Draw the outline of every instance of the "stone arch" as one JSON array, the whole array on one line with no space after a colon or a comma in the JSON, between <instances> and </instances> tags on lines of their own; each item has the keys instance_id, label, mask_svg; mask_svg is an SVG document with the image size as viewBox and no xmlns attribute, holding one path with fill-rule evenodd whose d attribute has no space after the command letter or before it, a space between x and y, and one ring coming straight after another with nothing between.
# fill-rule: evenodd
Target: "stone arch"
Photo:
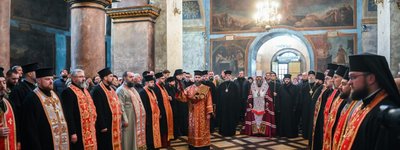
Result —
<instances>
[{"instance_id":1,"label":"stone arch","mask_svg":"<svg viewBox=\"0 0 400 150\"><path fill-rule=\"evenodd\" d=\"M258 36L257 36L250 46L248 54L248 76L250 76L255 75L256 69L256 64L257 54L262 45L266 42L276 37L284 35L289 35L293 36L297 38L304 43L307 48L307 52L309 53L310 64L308 64L310 67L311 71L314 67L314 53L312 47L312 46L309 41L305 38L303 34L299 32L287 29L279 28L275 28L277 29L272 29L263 33L262 33Z\"/></svg>"}]
</instances>

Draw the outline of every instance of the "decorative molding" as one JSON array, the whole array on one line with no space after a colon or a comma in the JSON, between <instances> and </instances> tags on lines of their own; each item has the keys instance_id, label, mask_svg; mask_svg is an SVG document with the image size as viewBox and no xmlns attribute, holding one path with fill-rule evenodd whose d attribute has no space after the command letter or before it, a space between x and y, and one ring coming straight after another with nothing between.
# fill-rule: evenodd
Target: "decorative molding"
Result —
<instances>
[{"instance_id":1,"label":"decorative molding","mask_svg":"<svg viewBox=\"0 0 400 150\"><path fill-rule=\"evenodd\" d=\"M362 19L362 24L377 24L377 18L368 18L366 19Z\"/></svg>"},{"instance_id":2,"label":"decorative molding","mask_svg":"<svg viewBox=\"0 0 400 150\"><path fill-rule=\"evenodd\" d=\"M72 6L73 4L80 3L96 3L104 6L105 7L109 6L114 1L110 0L64 0Z\"/></svg>"},{"instance_id":3,"label":"decorative molding","mask_svg":"<svg viewBox=\"0 0 400 150\"><path fill-rule=\"evenodd\" d=\"M121 8L115 8L107 9L106 11L109 16L113 19L135 18L138 17L149 17L154 20L160 15L160 13L161 9L151 5L148 5L144 6L127 7Z\"/></svg>"},{"instance_id":4,"label":"decorative molding","mask_svg":"<svg viewBox=\"0 0 400 150\"><path fill-rule=\"evenodd\" d=\"M400 0L389 0L389 3L395 2L396 3L398 8L400 9ZM385 0L374 0L375 4L377 4L382 3L383 5L384 1Z\"/></svg>"},{"instance_id":5,"label":"decorative molding","mask_svg":"<svg viewBox=\"0 0 400 150\"><path fill-rule=\"evenodd\" d=\"M202 26L189 26L185 27L184 25L183 30L183 32L204 32L206 29L206 27Z\"/></svg>"}]
</instances>

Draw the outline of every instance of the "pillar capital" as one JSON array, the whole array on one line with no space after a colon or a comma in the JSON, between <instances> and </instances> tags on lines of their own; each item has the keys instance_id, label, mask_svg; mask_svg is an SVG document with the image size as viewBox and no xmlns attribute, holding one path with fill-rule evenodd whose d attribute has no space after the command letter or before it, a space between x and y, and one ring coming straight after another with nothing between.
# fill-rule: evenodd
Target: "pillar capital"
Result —
<instances>
[{"instance_id":1,"label":"pillar capital","mask_svg":"<svg viewBox=\"0 0 400 150\"><path fill-rule=\"evenodd\" d=\"M98 4L104 7L100 8L103 9L108 6L111 5L112 1L113 0L64 0L67 2L71 5L71 8L80 7L96 7L96 6L92 4Z\"/></svg>"},{"instance_id":2,"label":"pillar capital","mask_svg":"<svg viewBox=\"0 0 400 150\"><path fill-rule=\"evenodd\" d=\"M140 21L148 21L155 22L155 21L159 15L161 10L158 8L154 6L150 5L146 5L144 6L125 7L123 8L111 8L106 10L107 14L113 19L113 22Z\"/></svg>"}]
</instances>

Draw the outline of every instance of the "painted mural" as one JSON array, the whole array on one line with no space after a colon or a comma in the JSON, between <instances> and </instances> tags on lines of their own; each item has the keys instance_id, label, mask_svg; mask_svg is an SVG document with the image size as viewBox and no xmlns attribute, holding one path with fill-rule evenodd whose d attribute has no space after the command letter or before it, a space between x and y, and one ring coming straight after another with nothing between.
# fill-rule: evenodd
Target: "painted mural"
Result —
<instances>
[{"instance_id":1,"label":"painted mural","mask_svg":"<svg viewBox=\"0 0 400 150\"><path fill-rule=\"evenodd\" d=\"M322 35L315 35L307 36L310 42L312 43L315 57L316 57L315 66L318 68L315 70L321 71L325 71L328 63L332 63L344 65L348 64L348 56L354 54L356 54L357 50L357 35L355 34L340 34L336 36L334 36L328 37L327 33Z\"/></svg>"},{"instance_id":2,"label":"painted mural","mask_svg":"<svg viewBox=\"0 0 400 150\"><path fill-rule=\"evenodd\" d=\"M362 18L362 23L365 24L376 24L377 22L377 6L374 1L375 0L365 0L363 1Z\"/></svg>"},{"instance_id":3,"label":"painted mural","mask_svg":"<svg viewBox=\"0 0 400 150\"><path fill-rule=\"evenodd\" d=\"M356 22L355 15L356 17L356 5L355 0L277 0L281 5L278 11L283 16L279 26L288 26L303 30L310 29L344 28L355 28ZM253 16L256 12L256 5L259 0L211 0L211 32L215 33L226 32L253 32L259 31L262 29L257 26Z\"/></svg>"},{"instance_id":4,"label":"painted mural","mask_svg":"<svg viewBox=\"0 0 400 150\"><path fill-rule=\"evenodd\" d=\"M10 55L12 56L10 61L12 65L21 65L26 64L30 62L38 62L41 67L55 67L55 41L54 34L41 32L34 30L28 30L28 31L17 29L19 28L12 27L10 31Z\"/></svg>"},{"instance_id":5,"label":"painted mural","mask_svg":"<svg viewBox=\"0 0 400 150\"><path fill-rule=\"evenodd\" d=\"M65 29L69 29L69 10L68 3L63 0L40 0L40 3L36 0L13 0L11 5L11 14L13 19L28 21L36 23L50 26Z\"/></svg>"},{"instance_id":6,"label":"painted mural","mask_svg":"<svg viewBox=\"0 0 400 150\"><path fill-rule=\"evenodd\" d=\"M368 9L366 10L371 11L377 11L377 6L374 1L376 0L367 0L368 2L367 7Z\"/></svg>"},{"instance_id":7,"label":"painted mural","mask_svg":"<svg viewBox=\"0 0 400 150\"><path fill-rule=\"evenodd\" d=\"M211 40L211 45L212 49L210 54L212 65L211 63L212 69L213 71L218 74L222 71L225 70L230 70L232 71L232 75L237 75L239 71L242 71L247 72L247 54L248 48L253 40L253 38L237 38L233 40L225 40L225 38L221 39Z\"/></svg>"},{"instance_id":8,"label":"painted mural","mask_svg":"<svg viewBox=\"0 0 400 150\"><path fill-rule=\"evenodd\" d=\"M198 1L183 1L182 4L183 11L182 16L184 20L197 19L201 19L200 10L199 4Z\"/></svg>"}]
</instances>

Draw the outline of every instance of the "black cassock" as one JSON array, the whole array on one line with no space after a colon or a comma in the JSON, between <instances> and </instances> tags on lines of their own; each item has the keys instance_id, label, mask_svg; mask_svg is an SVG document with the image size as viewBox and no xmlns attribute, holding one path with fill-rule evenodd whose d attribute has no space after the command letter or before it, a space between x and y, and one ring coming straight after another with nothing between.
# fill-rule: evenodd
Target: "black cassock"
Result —
<instances>
[{"instance_id":1,"label":"black cassock","mask_svg":"<svg viewBox=\"0 0 400 150\"><path fill-rule=\"evenodd\" d=\"M278 95L276 96L274 96L274 92L278 94L279 94L280 89L281 85L279 81L280 80L274 80L276 81L272 81L268 82L270 93L271 91L272 98L274 102L275 117L275 121L277 134L278 136L280 135L279 130L280 132L280 119L279 121L280 117L280 113L279 113L275 110L277 110L276 102L280 100L279 99ZM247 85L249 86L249 91L250 89L251 84Z\"/></svg>"},{"instance_id":2,"label":"black cassock","mask_svg":"<svg viewBox=\"0 0 400 150\"><path fill-rule=\"evenodd\" d=\"M21 119L21 115L22 107L23 102L26 96L36 88L36 86L24 80L23 81L13 88L11 92L9 97L10 101L11 106L12 105L15 115L17 131L21 131L21 123L19 123ZM18 141L21 136L21 132L17 132L17 139Z\"/></svg>"},{"instance_id":3,"label":"black cassock","mask_svg":"<svg viewBox=\"0 0 400 150\"><path fill-rule=\"evenodd\" d=\"M317 102L318 98L322 91L323 87L323 85L321 84L316 84L315 89L316 87L316 89L311 96L311 101L309 107L309 113L308 118L309 116L308 128L308 132L309 146L311 146L312 134L313 127L314 115L316 100Z\"/></svg>"},{"instance_id":4,"label":"black cassock","mask_svg":"<svg viewBox=\"0 0 400 150\"><path fill-rule=\"evenodd\" d=\"M142 90L139 94L141 98L142 102L146 112L146 141L147 149L156 149L154 148L153 131L153 126L152 111L149 97L148 96L146 91L144 90Z\"/></svg>"},{"instance_id":5,"label":"black cassock","mask_svg":"<svg viewBox=\"0 0 400 150\"><path fill-rule=\"evenodd\" d=\"M54 149L52 133L47 117L39 98L34 92L30 92L25 98L23 104L21 108L21 122L20 122L22 131L20 129L21 135L21 143L22 149L37 150L52 150ZM51 96L51 93L42 90L43 93L48 96Z\"/></svg>"},{"instance_id":6,"label":"black cassock","mask_svg":"<svg viewBox=\"0 0 400 150\"><path fill-rule=\"evenodd\" d=\"M111 134L112 128L112 113L108 104L108 100L106 95L102 88L101 89L100 84L98 85L97 85L92 89L91 94L94 104L96 108L97 115L96 126L96 133L98 148L100 150L112 150L112 132ZM112 90L111 87L105 85L105 86L108 90ZM107 131L103 133L101 130L107 128Z\"/></svg>"},{"instance_id":7,"label":"black cassock","mask_svg":"<svg viewBox=\"0 0 400 150\"><path fill-rule=\"evenodd\" d=\"M366 116L361 124L357 133L353 144L352 149L361 150L376 150L393 149L397 149L400 147L400 143L398 137L399 131L392 128L387 128L384 124L383 126L383 121L379 117L382 113L379 108L379 107L383 105L389 106L400 107L387 97L386 97L371 110ZM375 97L379 92L370 97L362 101L365 104L369 104Z\"/></svg>"},{"instance_id":8,"label":"black cassock","mask_svg":"<svg viewBox=\"0 0 400 150\"><path fill-rule=\"evenodd\" d=\"M244 95L245 85L246 79L244 78L237 78L234 82L237 86L239 90L239 97L241 98L240 101L241 99L240 111L241 115L240 113L240 121L244 121L244 119L247 103L247 98L248 94L247 96Z\"/></svg>"},{"instance_id":9,"label":"black cassock","mask_svg":"<svg viewBox=\"0 0 400 150\"><path fill-rule=\"evenodd\" d=\"M310 116L311 118L310 113L314 111L313 107L311 107L312 103L312 96L316 91L319 86L315 83L310 83L307 81L300 83L300 101L299 99L301 110L301 122L302 136L304 139L308 139L309 137ZM312 94L311 92L312 90Z\"/></svg>"},{"instance_id":10,"label":"black cassock","mask_svg":"<svg viewBox=\"0 0 400 150\"><path fill-rule=\"evenodd\" d=\"M135 84L134 87L136 89L138 93L143 90L143 85L141 84Z\"/></svg>"},{"instance_id":11,"label":"black cassock","mask_svg":"<svg viewBox=\"0 0 400 150\"><path fill-rule=\"evenodd\" d=\"M172 97L172 101L170 101L172 110L173 112L174 129L174 138L178 138L177 137L179 134L179 130L178 126L177 126L179 122L178 121L179 118L176 116L178 116L178 112L179 112L177 108L177 100L175 98L175 88L174 86L166 85L165 86L165 87L169 95L170 96Z\"/></svg>"},{"instance_id":12,"label":"black cassock","mask_svg":"<svg viewBox=\"0 0 400 150\"><path fill-rule=\"evenodd\" d=\"M173 115L177 117L176 118L177 124L174 124L178 130L178 134L175 136L187 136L188 134L188 130L189 122L188 118L189 112L188 103L179 101L180 100L175 99L174 105L175 105L177 115ZM182 81L175 80L176 82L175 89L175 93L178 94L179 92L178 88L180 88L185 89L186 87L184 82ZM173 97L175 97L176 95Z\"/></svg>"},{"instance_id":13,"label":"black cassock","mask_svg":"<svg viewBox=\"0 0 400 150\"><path fill-rule=\"evenodd\" d=\"M209 87L211 92L213 106L216 106L217 100L217 89L213 82L212 82L208 80L204 81L202 81L202 85L203 84ZM210 131L211 133L214 132L216 125L216 118L213 116L211 116L210 123ZM214 111L215 113L215 110Z\"/></svg>"},{"instance_id":14,"label":"black cassock","mask_svg":"<svg viewBox=\"0 0 400 150\"><path fill-rule=\"evenodd\" d=\"M320 105L320 109L318 114L317 119L315 126L311 128L311 137L309 141L312 142L309 144L313 144L313 149L320 150L318 149L322 149L323 140L323 136L324 118L324 112L326 103L330 95L332 94L333 90L334 89L330 88L324 91L321 96L322 96L322 100ZM312 128L316 128L314 130L314 139L312 139ZM313 121L311 125L312 127L313 125L314 119ZM321 86L322 88L324 87L322 86ZM316 105L315 107L317 107ZM318 101L318 98L317 99ZM314 115L313 116L314 118Z\"/></svg>"},{"instance_id":15,"label":"black cassock","mask_svg":"<svg viewBox=\"0 0 400 150\"><path fill-rule=\"evenodd\" d=\"M61 97L60 97L64 113L64 115L67 121L69 134L69 138L71 135L76 134L78 138L77 142L75 143L70 142L70 149L73 150L83 150L82 132L81 125L81 119L77 96L76 95L71 89L72 88L67 88L61 93ZM74 85L77 87L83 91L83 89L78 86Z\"/></svg>"},{"instance_id":16,"label":"black cassock","mask_svg":"<svg viewBox=\"0 0 400 150\"><path fill-rule=\"evenodd\" d=\"M235 83L231 81L225 81L218 87L217 108L216 107L217 112L216 116L219 127L219 133L224 136L234 136L235 134L240 115L240 111L241 99L239 96L239 90Z\"/></svg>"},{"instance_id":17,"label":"black cassock","mask_svg":"<svg viewBox=\"0 0 400 150\"><path fill-rule=\"evenodd\" d=\"M275 111L278 112L279 116L280 125L278 129L279 129L279 136L292 138L298 136L298 124L296 124L296 111L298 103L298 88L294 85L290 83L291 84L283 84L280 89L278 96L278 100L275 101L275 105L276 107Z\"/></svg>"},{"instance_id":18,"label":"black cassock","mask_svg":"<svg viewBox=\"0 0 400 150\"><path fill-rule=\"evenodd\" d=\"M166 112L164 104L164 100L162 95L161 90L157 85L155 85L154 90L155 96L156 94L157 102L159 103L157 103L160 110L160 113L161 117L159 122L160 126L160 132L162 140L166 142L168 138L168 128ZM159 86L163 86L165 85L161 85Z\"/></svg>"}]
</instances>

